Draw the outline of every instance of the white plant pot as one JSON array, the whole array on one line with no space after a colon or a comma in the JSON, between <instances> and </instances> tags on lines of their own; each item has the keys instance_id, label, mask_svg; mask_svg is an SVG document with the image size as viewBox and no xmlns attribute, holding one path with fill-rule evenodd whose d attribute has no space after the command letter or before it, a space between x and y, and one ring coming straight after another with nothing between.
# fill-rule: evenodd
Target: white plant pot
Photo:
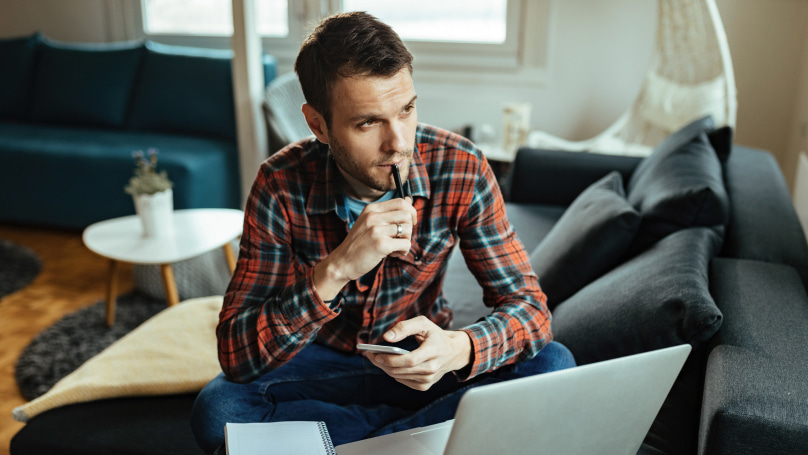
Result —
<instances>
[{"instance_id":1,"label":"white plant pot","mask_svg":"<svg viewBox=\"0 0 808 455\"><path fill-rule=\"evenodd\" d=\"M161 192L149 195L139 195L133 196L136 211L140 218L142 223L144 237L168 237L173 236L174 232L173 213L173 191L169 189Z\"/></svg>"}]
</instances>

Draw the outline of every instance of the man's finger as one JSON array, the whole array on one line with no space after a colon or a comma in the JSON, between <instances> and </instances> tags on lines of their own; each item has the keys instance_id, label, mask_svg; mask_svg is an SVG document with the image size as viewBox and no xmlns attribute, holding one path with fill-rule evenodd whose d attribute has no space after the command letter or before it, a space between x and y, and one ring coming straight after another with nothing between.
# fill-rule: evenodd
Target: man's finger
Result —
<instances>
[{"instance_id":1,"label":"man's finger","mask_svg":"<svg viewBox=\"0 0 808 455\"><path fill-rule=\"evenodd\" d=\"M419 316L415 318L403 321L397 323L383 335L384 339L389 342L397 342L411 335L427 335L430 330L438 327L424 316Z\"/></svg>"},{"instance_id":2,"label":"man's finger","mask_svg":"<svg viewBox=\"0 0 808 455\"><path fill-rule=\"evenodd\" d=\"M405 220L413 225L417 224L417 211L413 206L411 198L408 197L403 199L399 198L395 198L390 200L378 203L372 203L366 206L363 211L379 213L390 212L399 212L409 219Z\"/></svg>"}]
</instances>

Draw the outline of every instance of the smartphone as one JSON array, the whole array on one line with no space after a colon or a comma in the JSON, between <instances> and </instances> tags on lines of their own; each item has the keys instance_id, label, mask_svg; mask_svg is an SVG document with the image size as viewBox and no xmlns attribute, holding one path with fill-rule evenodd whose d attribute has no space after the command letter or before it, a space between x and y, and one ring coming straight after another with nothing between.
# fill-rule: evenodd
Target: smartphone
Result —
<instances>
[{"instance_id":1,"label":"smartphone","mask_svg":"<svg viewBox=\"0 0 808 455\"><path fill-rule=\"evenodd\" d=\"M390 346L370 344L361 344L357 344L357 349L371 352L391 354L408 354L410 351L401 348Z\"/></svg>"}]
</instances>

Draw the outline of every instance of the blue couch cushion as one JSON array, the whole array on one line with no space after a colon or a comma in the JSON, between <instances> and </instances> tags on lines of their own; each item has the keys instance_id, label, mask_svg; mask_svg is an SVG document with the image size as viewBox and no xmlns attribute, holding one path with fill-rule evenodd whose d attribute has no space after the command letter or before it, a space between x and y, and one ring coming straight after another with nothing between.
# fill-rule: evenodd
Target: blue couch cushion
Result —
<instances>
[{"instance_id":1,"label":"blue couch cushion","mask_svg":"<svg viewBox=\"0 0 808 455\"><path fill-rule=\"evenodd\" d=\"M41 38L40 34L31 35L33 36L14 39L0 40L0 65L3 69L0 73L0 119L18 119L24 117L29 97L30 87L34 69L36 47Z\"/></svg>"},{"instance_id":2,"label":"blue couch cushion","mask_svg":"<svg viewBox=\"0 0 808 455\"><path fill-rule=\"evenodd\" d=\"M143 132L129 132L107 129L91 129L7 123L0 122L0 154L4 163L0 168L0 193L10 197L0 197L0 218L7 221L76 228L82 228L94 222L110 218L134 214L133 200L123 189L136 168L131 151L153 147L159 150L159 168L167 172L174 185L174 209L199 208L238 208L241 204L235 143L211 138ZM32 180L48 184L32 185ZM36 170L23 173L19 169Z\"/></svg>"},{"instance_id":3,"label":"blue couch cushion","mask_svg":"<svg viewBox=\"0 0 808 455\"><path fill-rule=\"evenodd\" d=\"M44 41L40 47L39 61L34 76L33 94L30 114L33 121L66 125L103 126L121 127L124 123L134 80L143 54L143 45L139 43L92 44L71 45Z\"/></svg>"},{"instance_id":4,"label":"blue couch cushion","mask_svg":"<svg viewBox=\"0 0 808 455\"><path fill-rule=\"evenodd\" d=\"M148 41L140 78L137 84L128 126L135 129L142 130L197 134L233 139L236 135L231 63L232 53L228 51L204 50L162 45Z\"/></svg>"}]
</instances>

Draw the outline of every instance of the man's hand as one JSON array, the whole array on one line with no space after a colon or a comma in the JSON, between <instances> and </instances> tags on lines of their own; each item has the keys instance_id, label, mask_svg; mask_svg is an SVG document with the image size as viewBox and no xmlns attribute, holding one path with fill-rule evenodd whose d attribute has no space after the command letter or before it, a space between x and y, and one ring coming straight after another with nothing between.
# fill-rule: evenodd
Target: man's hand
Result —
<instances>
[{"instance_id":1,"label":"man's hand","mask_svg":"<svg viewBox=\"0 0 808 455\"><path fill-rule=\"evenodd\" d=\"M396 198L384 202L368 204L357 219L344 241L325 259L314 268L314 285L322 300L332 300L349 281L356 280L376 267L386 256L391 255L399 257L407 254L411 246L413 228L417 221L417 213L412 204L412 198ZM401 225L401 235L397 234Z\"/></svg>"},{"instance_id":2,"label":"man's hand","mask_svg":"<svg viewBox=\"0 0 808 455\"><path fill-rule=\"evenodd\" d=\"M365 354L373 364L380 368L397 381L411 388L423 391L427 390L449 372L461 369L471 362L472 345L468 333L461 331L445 331L423 316L419 316L396 324L383 335L386 341L393 343L412 335L421 343L419 348L405 355L368 353Z\"/></svg>"}]
</instances>

